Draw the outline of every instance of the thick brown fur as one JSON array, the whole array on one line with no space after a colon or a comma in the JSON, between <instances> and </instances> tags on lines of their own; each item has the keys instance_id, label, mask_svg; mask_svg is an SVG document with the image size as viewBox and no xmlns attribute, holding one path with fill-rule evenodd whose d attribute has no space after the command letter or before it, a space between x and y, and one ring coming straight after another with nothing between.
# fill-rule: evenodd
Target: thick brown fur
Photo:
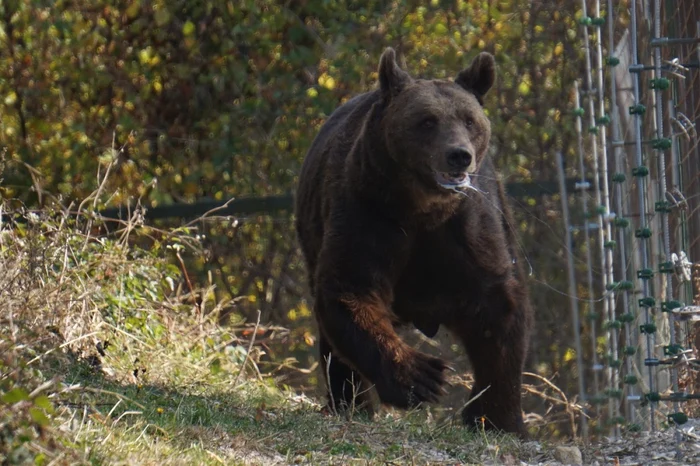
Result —
<instances>
[{"instance_id":1,"label":"thick brown fur","mask_svg":"<svg viewBox=\"0 0 700 466\"><path fill-rule=\"evenodd\" d=\"M388 48L379 61L379 89L355 97L332 113L309 150L301 172L297 196L297 231L308 267L311 289L315 297L314 310L320 329L320 352L334 409L360 404L371 410L368 388L374 387L381 401L404 409L425 402L436 402L444 390L446 363L415 350L401 340L394 329L399 325L411 323L431 337L442 325L460 338L473 365L475 378L474 394L487 390L462 413L467 426L485 420L485 426L525 435L521 409L521 376L532 317L522 273L516 257L516 240L502 187L488 155L490 124L483 110L483 99L496 77L493 56L483 52L453 80L415 80L397 66L394 51ZM472 186L451 187L468 175Z\"/></svg>"}]
</instances>

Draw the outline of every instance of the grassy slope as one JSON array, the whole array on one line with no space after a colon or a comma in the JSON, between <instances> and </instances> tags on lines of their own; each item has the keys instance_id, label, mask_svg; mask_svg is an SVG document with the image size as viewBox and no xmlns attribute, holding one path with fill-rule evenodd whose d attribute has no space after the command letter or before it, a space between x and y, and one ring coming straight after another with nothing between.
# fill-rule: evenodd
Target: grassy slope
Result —
<instances>
[{"instance_id":1,"label":"grassy slope","mask_svg":"<svg viewBox=\"0 0 700 466\"><path fill-rule=\"evenodd\" d=\"M458 425L433 422L428 411L383 416L371 422L322 414L319 405L303 396L286 392L258 373L252 357L246 358L248 343L233 330L215 326L176 289L183 282L177 269L162 260L169 251L182 245L176 234L147 252L130 247L120 234L113 240L98 240L58 216L58 220L37 219L24 225L3 225L0 241L0 462L48 464L281 464L370 463L423 464L506 461L519 453L519 444L509 437L468 433ZM217 303L205 303L204 315L215 316Z\"/></svg>"}]
</instances>

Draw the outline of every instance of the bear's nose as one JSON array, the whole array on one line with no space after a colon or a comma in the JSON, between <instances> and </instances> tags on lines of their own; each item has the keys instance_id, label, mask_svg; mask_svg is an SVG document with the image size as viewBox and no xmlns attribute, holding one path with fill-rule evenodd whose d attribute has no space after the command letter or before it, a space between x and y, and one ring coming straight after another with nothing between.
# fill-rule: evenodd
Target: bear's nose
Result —
<instances>
[{"instance_id":1,"label":"bear's nose","mask_svg":"<svg viewBox=\"0 0 700 466\"><path fill-rule=\"evenodd\" d=\"M463 148L453 148L448 151L446 159L448 164L451 169L460 170L462 171L467 169L471 165L472 159L472 154L467 150Z\"/></svg>"}]
</instances>

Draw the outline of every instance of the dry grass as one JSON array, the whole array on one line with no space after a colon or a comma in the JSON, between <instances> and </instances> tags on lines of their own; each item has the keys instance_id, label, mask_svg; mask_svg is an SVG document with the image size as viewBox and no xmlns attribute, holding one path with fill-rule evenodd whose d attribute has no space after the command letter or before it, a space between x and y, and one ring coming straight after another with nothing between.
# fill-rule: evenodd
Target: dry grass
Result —
<instances>
[{"instance_id":1,"label":"dry grass","mask_svg":"<svg viewBox=\"0 0 700 466\"><path fill-rule=\"evenodd\" d=\"M228 303L212 303L210 290L192 290L176 261L165 260L194 240L171 231L151 243L148 251L130 245L142 228L131 223L108 235L98 236L100 224L97 219L54 211L36 213L19 212L25 222L15 222L4 212L0 231L0 462L11 464L291 464L363 463L428 464L499 461L517 456L520 446L512 437L469 433L457 424L432 422L430 411L422 410L398 416L390 413L372 422L322 414L320 406L307 398L280 389L257 369L258 354L249 340L240 338L241 329L216 326L218 311ZM193 301L192 291L206 299Z\"/></svg>"},{"instance_id":2,"label":"dry grass","mask_svg":"<svg viewBox=\"0 0 700 466\"><path fill-rule=\"evenodd\" d=\"M552 464L553 451L542 444L522 444L510 436L468 431L461 427L458 416L430 408L404 413L385 412L374 420L327 415L314 400L284 390L259 369L260 348L252 339L258 332L252 327L222 327L217 324L219 312L231 304L214 301L212 289L193 289L180 256L183 248L196 248L197 240L185 230L161 232L139 225L137 211L128 222L108 232L97 218L58 210L33 213L1 211L0 220L0 464L188 464L522 464L546 462ZM531 374L543 387L528 384L529 390L553 406L562 406L561 415L572 424L581 409L548 381ZM607 447L593 446L586 451L587 457L606 461L624 454L615 443ZM660 449L657 445L647 457L652 465ZM146 250L134 244L149 244Z\"/></svg>"}]
</instances>

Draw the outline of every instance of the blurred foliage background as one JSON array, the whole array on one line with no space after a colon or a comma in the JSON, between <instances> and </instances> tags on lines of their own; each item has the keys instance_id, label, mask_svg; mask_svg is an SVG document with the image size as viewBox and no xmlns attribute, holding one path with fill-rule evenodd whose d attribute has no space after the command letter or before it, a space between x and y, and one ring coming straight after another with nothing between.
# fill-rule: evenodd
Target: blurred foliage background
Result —
<instances>
[{"instance_id":1,"label":"blurred foliage background","mask_svg":"<svg viewBox=\"0 0 700 466\"><path fill-rule=\"evenodd\" d=\"M2 196L32 208L57 202L68 207L96 190L109 169L96 208L141 203L145 208L209 199L293 193L304 154L325 118L344 100L375 85L378 57L386 46L396 47L405 68L418 77L454 77L482 49L496 55L499 81L485 102L492 121L496 163L508 181L556 180L554 152L560 149L575 166L576 154L572 97L573 81L582 77L583 53L575 1L486 0L378 1L326 0L154 0L4 0L0 5L0 138L5 166L1 188ZM216 285L213 299L231 299L224 321L255 321L260 309L261 321L290 328L280 345L267 347L271 362L294 358L298 367L312 367L316 357L313 348L315 329L290 212L211 220L191 226L205 236L206 254L183 257L192 280ZM512 199L537 318L528 367L574 394L573 368L563 240L558 197ZM317 382L315 374L280 374L283 382L307 388ZM162 221L153 227L174 226L175 222Z\"/></svg>"}]
</instances>

